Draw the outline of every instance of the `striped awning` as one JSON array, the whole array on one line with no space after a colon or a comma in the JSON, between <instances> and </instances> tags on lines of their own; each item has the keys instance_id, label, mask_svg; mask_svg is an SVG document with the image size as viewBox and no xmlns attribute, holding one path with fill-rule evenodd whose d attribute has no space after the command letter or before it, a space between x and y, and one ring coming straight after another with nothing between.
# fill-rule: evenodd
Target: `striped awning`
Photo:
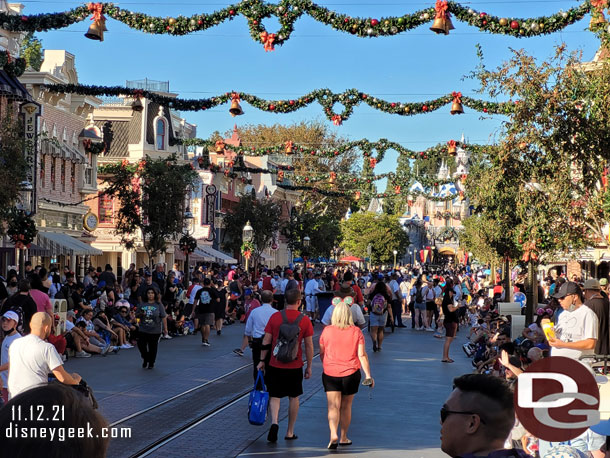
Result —
<instances>
[{"instance_id":1,"label":"striped awning","mask_svg":"<svg viewBox=\"0 0 610 458\"><path fill-rule=\"evenodd\" d=\"M228 264L233 263L237 263L236 259L222 252L215 249L208 245L198 245L198 249L202 251L213 258L216 262Z\"/></svg>"},{"instance_id":2,"label":"striped awning","mask_svg":"<svg viewBox=\"0 0 610 458\"><path fill-rule=\"evenodd\" d=\"M4 70L0 69L0 94L5 95L11 96L18 99L26 101L33 101L31 96L21 82L16 78L7 74Z\"/></svg>"},{"instance_id":3,"label":"striped awning","mask_svg":"<svg viewBox=\"0 0 610 458\"><path fill-rule=\"evenodd\" d=\"M191 262L204 261L209 261L211 262L215 260L197 247L194 252L189 255L189 265ZM182 261L186 260L185 254L176 246L174 256L175 260Z\"/></svg>"},{"instance_id":4,"label":"striped awning","mask_svg":"<svg viewBox=\"0 0 610 458\"><path fill-rule=\"evenodd\" d=\"M91 246L73 237L62 233L48 232L39 232L37 238L37 244L42 247L49 250L52 256L62 255L66 256L83 255L103 255L102 251Z\"/></svg>"}]
</instances>

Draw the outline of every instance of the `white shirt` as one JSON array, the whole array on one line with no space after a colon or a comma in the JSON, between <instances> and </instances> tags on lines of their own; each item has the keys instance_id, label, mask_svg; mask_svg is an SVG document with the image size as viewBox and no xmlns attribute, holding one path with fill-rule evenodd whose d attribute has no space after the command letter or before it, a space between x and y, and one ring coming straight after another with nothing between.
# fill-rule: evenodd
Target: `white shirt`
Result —
<instances>
[{"instance_id":1,"label":"white shirt","mask_svg":"<svg viewBox=\"0 0 610 458\"><path fill-rule=\"evenodd\" d=\"M395 280L391 280L389 284L390 289L392 293L392 299L398 299L399 296L398 293L400 290L400 288L398 282Z\"/></svg>"},{"instance_id":2,"label":"white shirt","mask_svg":"<svg viewBox=\"0 0 610 458\"><path fill-rule=\"evenodd\" d=\"M203 287L200 285L194 285L192 289L189 298L189 304L193 304L195 303L195 299L196 293Z\"/></svg>"},{"instance_id":3,"label":"white shirt","mask_svg":"<svg viewBox=\"0 0 610 458\"><path fill-rule=\"evenodd\" d=\"M366 322L364 316L360 307L358 304L351 304L350 308L352 312L352 317L355 325L359 327L363 326ZM335 306L331 304L327 309L321 321L325 325L331 325L332 314L334 310Z\"/></svg>"},{"instance_id":4,"label":"white shirt","mask_svg":"<svg viewBox=\"0 0 610 458\"><path fill-rule=\"evenodd\" d=\"M244 334L247 336L255 338L260 338L264 336L267 323L272 315L278 311L269 304L264 303L259 307L255 308L250 314L246 323Z\"/></svg>"},{"instance_id":5,"label":"white shirt","mask_svg":"<svg viewBox=\"0 0 610 458\"><path fill-rule=\"evenodd\" d=\"M20 335L17 331L14 335L10 336L6 336L2 342L1 351L0 361L0 365L3 365L9 362L9 348L12 342L21 337L21 333ZM3 387L7 388L8 370L0 372L1 380L2 378Z\"/></svg>"},{"instance_id":6,"label":"white shirt","mask_svg":"<svg viewBox=\"0 0 610 458\"><path fill-rule=\"evenodd\" d=\"M582 305L572 312L565 310L560 314L555 329L557 338L565 342L575 342L587 339L598 339L598 327L599 327L597 315L586 305ZM589 350L582 350L563 348L551 348L551 356L562 356L578 360L583 355L594 354L594 348Z\"/></svg>"},{"instance_id":7,"label":"white shirt","mask_svg":"<svg viewBox=\"0 0 610 458\"><path fill-rule=\"evenodd\" d=\"M305 291L304 292L306 296L309 296L314 295L317 293L322 292L319 288L318 282L312 279L313 280L308 281L305 287Z\"/></svg>"},{"instance_id":8,"label":"white shirt","mask_svg":"<svg viewBox=\"0 0 610 458\"><path fill-rule=\"evenodd\" d=\"M442 295L442 288L438 285L433 288L435 294L435 298L441 297Z\"/></svg>"},{"instance_id":9,"label":"white shirt","mask_svg":"<svg viewBox=\"0 0 610 458\"><path fill-rule=\"evenodd\" d=\"M284 278L279 281L279 289L278 294L283 294L285 293L285 289L289 280L288 278Z\"/></svg>"},{"instance_id":10,"label":"white shirt","mask_svg":"<svg viewBox=\"0 0 610 458\"><path fill-rule=\"evenodd\" d=\"M11 398L29 389L48 384L48 374L59 367L63 364L62 359L53 345L40 339L39 337L33 334L30 334L14 341L9 348L9 355L10 367L8 379L8 391Z\"/></svg>"},{"instance_id":11,"label":"white shirt","mask_svg":"<svg viewBox=\"0 0 610 458\"><path fill-rule=\"evenodd\" d=\"M72 322L68 320L66 320L65 323L65 328L66 332L68 332L72 330L75 326L76 325Z\"/></svg>"}]
</instances>

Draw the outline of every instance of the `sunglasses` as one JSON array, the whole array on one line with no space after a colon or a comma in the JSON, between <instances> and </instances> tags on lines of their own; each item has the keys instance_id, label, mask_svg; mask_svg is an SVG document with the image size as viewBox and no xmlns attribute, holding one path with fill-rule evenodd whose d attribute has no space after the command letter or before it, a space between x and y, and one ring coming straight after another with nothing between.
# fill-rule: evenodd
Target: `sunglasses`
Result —
<instances>
[{"instance_id":1,"label":"sunglasses","mask_svg":"<svg viewBox=\"0 0 610 458\"><path fill-rule=\"evenodd\" d=\"M485 422L479 413L468 411L453 411L449 410L444 407L440 408L440 413L441 423L444 423L448 416L452 414L469 415L475 415L479 416L479 418L482 424L486 424Z\"/></svg>"}]
</instances>

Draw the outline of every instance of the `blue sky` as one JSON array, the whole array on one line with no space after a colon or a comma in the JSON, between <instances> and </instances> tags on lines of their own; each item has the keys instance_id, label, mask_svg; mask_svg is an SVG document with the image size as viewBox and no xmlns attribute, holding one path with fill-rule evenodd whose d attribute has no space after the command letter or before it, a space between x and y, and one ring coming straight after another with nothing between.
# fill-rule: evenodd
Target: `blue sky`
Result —
<instances>
[{"instance_id":1,"label":"blue sky","mask_svg":"<svg viewBox=\"0 0 610 458\"><path fill-rule=\"evenodd\" d=\"M295 98L317 88L327 87L336 92L356 88L387 100L402 101L423 101L456 90L475 97L476 81L462 78L477 66L475 46L478 42L483 48L487 67L494 67L510 57L510 48L524 49L542 59L552 54L555 45L565 42L570 50L581 49L587 61L592 58L599 45L597 38L586 30L589 17L557 33L541 37L521 39L484 33L456 20L450 36L439 36L429 31L429 24L393 37L363 39L336 31L305 16L297 21L291 39L273 52L265 52L261 44L251 39L245 18L240 17L209 30L181 37L144 34L109 18L104 43L88 40L83 35L89 24L88 20L61 30L38 34L46 49L65 49L75 55L80 84L124 85L126 80L146 78L170 82L170 89L185 98L206 97L234 90L249 92L268 99ZM462 133L473 143L493 142L502 118L481 120L479 113L467 109L462 116L450 116L448 107L431 114L408 117L384 114L361 104L342 126L332 128L351 140L388 138L416 151L452 139L459 139ZM232 119L226 105L204 112L182 114L188 121L197 124L198 136L205 138L218 129L223 133L234 125L286 123L318 119L331 124L322 114L322 109L317 103L291 114L264 113L244 104L245 115ZM431 6L434 2L387 0L331 0L317 2L333 10L355 16L370 17L397 16ZM550 14L573 7L578 2L546 0L517 0L513 1L473 1L468 3L472 8L492 14L509 17L532 17ZM123 8L165 17L210 12L228 6L220 0L185 0L174 2L132 0L118 5ZM71 1L24 1L26 14L66 10L81 3ZM390 151L376 169L376 174L394 170L397 154ZM277 21L272 18L263 21L270 33L279 27Z\"/></svg>"}]
</instances>

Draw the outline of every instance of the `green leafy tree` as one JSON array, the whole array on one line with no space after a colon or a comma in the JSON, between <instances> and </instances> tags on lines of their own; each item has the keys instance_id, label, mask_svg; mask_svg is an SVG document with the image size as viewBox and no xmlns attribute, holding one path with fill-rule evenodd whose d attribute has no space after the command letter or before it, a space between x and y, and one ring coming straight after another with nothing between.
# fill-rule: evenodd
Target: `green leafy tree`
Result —
<instances>
[{"instance_id":1,"label":"green leafy tree","mask_svg":"<svg viewBox=\"0 0 610 458\"><path fill-rule=\"evenodd\" d=\"M393 263L393 250L403 253L409 244L409 237L400 224L398 216L385 214L377 215L371 212L363 212L352 215L350 219L341 222L341 232L342 238L341 247L348 253L363 258L368 256L367 251L368 244L372 246L371 259L372 264L385 263Z\"/></svg>"},{"instance_id":2,"label":"green leafy tree","mask_svg":"<svg viewBox=\"0 0 610 458\"><path fill-rule=\"evenodd\" d=\"M228 213L223 217L223 224L225 229L222 244L223 248L230 252L235 252L241 249L243 242L243 228L248 221L253 229L252 252L252 259L255 266L257 265L264 250L271 245L274 238L280 227L281 208L277 203L270 199L258 199L251 194L242 195L236 206Z\"/></svg>"},{"instance_id":3,"label":"green leafy tree","mask_svg":"<svg viewBox=\"0 0 610 458\"><path fill-rule=\"evenodd\" d=\"M27 168L24 156L24 140L22 127L16 118L12 116L7 109L7 114L3 116L0 122L0 184L0 221L5 221L9 218L13 208L17 205L20 199L20 185L26 178L26 172ZM0 223L0 234L4 234L5 226Z\"/></svg>"},{"instance_id":4,"label":"green leafy tree","mask_svg":"<svg viewBox=\"0 0 610 458\"><path fill-rule=\"evenodd\" d=\"M26 68L29 67L36 71L40 71L43 60L42 42L34 36L34 32L29 32L24 38L21 44L21 49L20 54L26 61Z\"/></svg>"},{"instance_id":5,"label":"green leafy tree","mask_svg":"<svg viewBox=\"0 0 610 458\"><path fill-rule=\"evenodd\" d=\"M332 251L338 244L341 234L339 221L329 214L317 214L310 209L311 205L304 203L294 208L290 218L282 227L282 234L287 238L289 248L297 255L312 257L331 257ZM308 248L303 246L303 241L306 236L310 238L310 245Z\"/></svg>"},{"instance_id":6,"label":"green leafy tree","mask_svg":"<svg viewBox=\"0 0 610 458\"><path fill-rule=\"evenodd\" d=\"M167 158L153 159L149 157L137 164L130 164L126 161L101 167L99 173L103 183L107 186L102 193L116 198L120 205L116 216L115 233L121 236L122 242L128 249L134 248L139 234L150 261L151 266L155 257L166 250L168 243L179 238L184 229L184 203L187 190L194 182L197 176L190 164L180 164L175 154Z\"/></svg>"}]
</instances>

